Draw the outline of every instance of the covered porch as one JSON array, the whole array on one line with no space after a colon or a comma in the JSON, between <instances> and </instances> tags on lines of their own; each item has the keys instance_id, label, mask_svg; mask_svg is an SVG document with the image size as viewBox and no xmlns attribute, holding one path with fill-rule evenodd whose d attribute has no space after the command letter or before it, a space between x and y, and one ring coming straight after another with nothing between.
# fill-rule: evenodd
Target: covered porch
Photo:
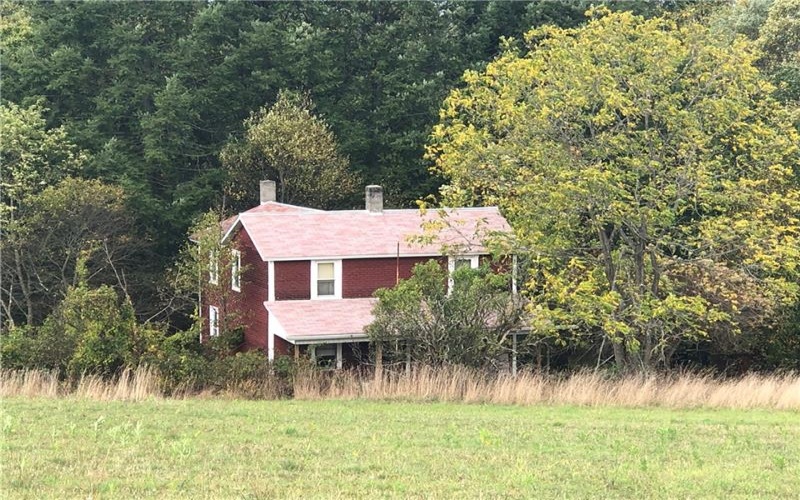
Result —
<instances>
[{"instance_id":1,"label":"covered porch","mask_svg":"<svg viewBox=\"0 0 800 500\"><path fill-rule=\"evenodd\" d=\"M323 366L339 369L360 365L369 359L369 340L363 329L372 321L372 310L376 302L374 298L352 299L269 301L264 303L268 316L267 354L269 359L273 360L279 351L275 346L279 342L287 344L289 352L283 352L298 358L306 356Z\"/></svg>"}]
</instances>

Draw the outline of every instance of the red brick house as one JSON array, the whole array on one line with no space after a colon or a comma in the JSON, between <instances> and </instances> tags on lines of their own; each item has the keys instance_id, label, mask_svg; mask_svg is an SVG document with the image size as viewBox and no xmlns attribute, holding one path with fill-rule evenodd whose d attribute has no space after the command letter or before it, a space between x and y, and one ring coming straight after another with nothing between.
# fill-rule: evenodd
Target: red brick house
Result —
<instances>
[{"instance_id":1,"label":"red brick house","mask_svg":"<svg viewBox=\"0 0 800 500\"><path fill-rule=\"evenodd\" d=\"M496 207L449 209L443 213L447 222L434 238L414 243L414 237L424 236L423 223L436 224L444 217L435 209L423 214L417 209L384 210L381 186L367 186L365 210L325 211L278 203L274 181L261 181L261 204L223 223L223 242L230 242L233 249L231 289L239 296L238 307L244 318L244 349L261 349L272 360L279 355L310 355L320 359L325 358L337 367L354 362L367 351L367 337L362 329L372 321L373 293L378 289L395 285L398 280L410 277L415 264L434 258L451 269L458 265L478 266L480 259L489 254L481 239L491 232L507 232L511 229ZM217 335L221 308L206 298L200 310L205 320L203 337ZM219 271L211 268L209 279L218 279ZM448 248L450 255L444 253L443 248Z\"/></svg>"}]
</instances>

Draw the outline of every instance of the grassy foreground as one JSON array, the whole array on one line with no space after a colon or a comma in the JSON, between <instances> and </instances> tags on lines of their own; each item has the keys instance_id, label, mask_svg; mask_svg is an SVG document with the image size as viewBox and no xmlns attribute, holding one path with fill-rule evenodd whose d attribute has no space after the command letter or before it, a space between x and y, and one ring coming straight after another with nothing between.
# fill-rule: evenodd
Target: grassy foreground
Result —
<instances>
[{"instance_id":1,"label":"grassy foreground","mask_svg":"<svg viewBox=\"0 0 800 500\"><path fill-rule=\"evenodd\" d=\"M797 498L800 494L800 412L757 410L694 410L599 408L560 406L516 406L350 401L281 401L155 400L138 402L11 398L2 402L2 498L92 498L173 497L212 498L458 497L677 498Z\"/></svg>"}]
</instances>

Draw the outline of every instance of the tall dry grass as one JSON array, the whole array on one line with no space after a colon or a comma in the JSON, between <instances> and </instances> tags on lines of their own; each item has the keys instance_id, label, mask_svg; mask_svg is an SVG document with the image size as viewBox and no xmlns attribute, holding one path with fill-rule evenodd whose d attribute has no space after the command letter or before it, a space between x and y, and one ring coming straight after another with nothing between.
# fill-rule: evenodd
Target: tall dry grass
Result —
<instances>
[{"instance_id":1,"label":"tall dry grass","mask_svg":"<svg viewBox=\"0 0 800 500\"><path fill-rule=\"evenodd\" d=\"M571 404L585 406L608 406L637 407L656 406L672 408L725 408L746 409L755 408L800 410L800 374L795 373L774 375L751 374L737 378L722 378L710 374L682 373L674 375L634 375L615 377L599 372L588 371L562 376L533 373L491 375L464 368L420 368L407 375L403 373L387 373L381 378L364 377L350 372L329 373L311 372L295 380L294 397L298 399L352 399L465 402L525 405L544 404Z\"/></svg>"},{"instance_id":2,"label":"tall dry grass","mask_svg":"<svg viewBox=\"0 0 800 500\"><path fill-rule=\"evenodd\" d=\"M71 397L100 400L118 400L137 401L154 398L217 397L228 398L273 399L288 397L305 400L346 399L421 401L438 401L524 405L547 404L569 404L585 406L619 406L623 407L712 408L800 410L800 374L793 373L769 375L751 374L736 378L723 378L710 374L688 372L671 375L634 375L615 377L599 372L586 371L564 376L535 373L523 373L516 376L505 374L488 374L464 368L417 368L409 374L388 372L378 378L353 372L327 372L304 370L294 376L291 382L275 377L270 377L236 383L221 389L211 390L189 384L165 394L161 380L156 372L146 367L126 371L109 381L89 374L76 380L60 381L57 373L42 371L0 371L0 397Z\"/></svg>"},{"instance_id":3,"label":"tall dry grass","mask_svg":"<svg viewBox=\"0 0 800 500\"><path fill-rule=\"evenodd\" d=\"M57 371L33 370L0 370L0 397L22 396L29 397L62 397L69 396L83 399L136 401L164 397L161 388L161 379L157 372L145 366L134 369L125 369L116 377L106 379L97 375L83 375L75 379L61 380Z\"/></svg>"}]
</instances>

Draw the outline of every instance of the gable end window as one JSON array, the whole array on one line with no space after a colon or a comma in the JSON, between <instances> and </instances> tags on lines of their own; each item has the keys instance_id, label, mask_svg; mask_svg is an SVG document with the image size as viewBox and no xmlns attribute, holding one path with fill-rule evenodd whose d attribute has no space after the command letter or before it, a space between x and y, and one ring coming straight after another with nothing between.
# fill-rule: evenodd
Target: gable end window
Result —
<instances>
[{"instance_id":1,"label":"gable end window","mask_svg":"<svg viewBox=\"0 0 800 500\"><path fill-rule=\"evenodd\" d=\"M219 312L217 307L213 306L209 306L209 337L215 337L219 335Z\"/></svg>"},{"instance_id":2,"label":"gable end window","mask_svg":"<svg viewBox=\"0 0 800 500\"><path fill-rule=\"evenodd\" d=\"M342 274L341 261L311 261L311 299L336 299L342 297Z\"/></svg>"},{"instance_id":3,"label":"gable end window","mask_svg":"<svg viewBox=\"0 0 800 500\"><path fill-rule=\"evenodd\" d=\"M231 269L231 286L232 290L237 291L241 291L241 252L238 250L232 250Z\"/></svg>"}]
</instances>

